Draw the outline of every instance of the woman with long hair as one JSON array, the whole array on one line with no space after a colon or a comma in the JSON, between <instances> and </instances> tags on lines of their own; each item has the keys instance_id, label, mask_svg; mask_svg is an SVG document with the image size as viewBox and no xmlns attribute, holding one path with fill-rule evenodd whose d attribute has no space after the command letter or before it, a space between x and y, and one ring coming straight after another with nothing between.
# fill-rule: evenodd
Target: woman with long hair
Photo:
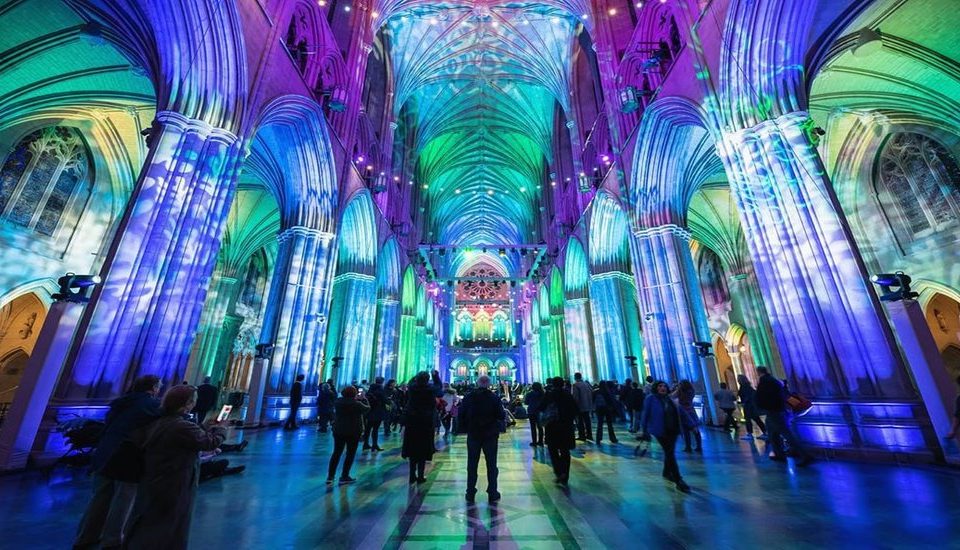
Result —
<instances>
[{"instance_id":1,"label":"woman with long hair","mask_svg":"<svg viewBox=\"0 0 960 550\"><path fill-rule=\"evenodd\" d=\"M766 439L766 427L763 421L760 417L760 411L756 404L756 391L748 377L742 374L737 376L738 386L739 384L738 395L743 411L746 427L746 434L740 439L745 440L753 440L753 423L755 421L761 432L760 439Z\"/></svg>"},{"instance_id":2,"label":"woman with long hair","mask_svg":"<svg viewBox=\"0 0 960 550\"><path fill-rule=\"evenodd\" d=\"M662 475L665 479L673 483L680 492L690 493L690 488L682 478L676 458L676 443L682 429L682 410L674 403L669 394L668 384L662 381L658 381L653 384L653 393L645 399L642 419L642 439L648 439L651 435L655 437L662 448L664 453L664 465Z\"/></svg>"},{"instance_id":3,"label":"woman with long hair","mask_svg":"<svg viewBox=\"0 0 960 550\"><path fill-rule=\"evenodd\" d=\"M702 437L699 430L700 421L693 403L696 392L694 387L689 380L681 380L678 385L675 394L680 409L682 430L685 445L683 451L689 453L695 451L699 453L702 452ZM691 449L691 434L696 442L696 449Z\"/></svg>"}]
</instances>

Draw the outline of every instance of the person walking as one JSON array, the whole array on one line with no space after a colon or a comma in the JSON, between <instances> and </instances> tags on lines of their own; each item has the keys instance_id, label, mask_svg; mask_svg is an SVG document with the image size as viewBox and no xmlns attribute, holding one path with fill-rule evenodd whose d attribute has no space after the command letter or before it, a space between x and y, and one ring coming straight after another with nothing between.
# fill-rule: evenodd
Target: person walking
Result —
<instances>
[{"instance_id":1,"label":"person walking","mask_svg":"<svg viewBox=\"0 0 960 550\"><path fill-rule=\"evenodd\" d=\"M378 376L365 395L370 406L363 438L363 451L371 450L375 452L382 451L378 444L379 430L386 414L386 397L383 386L384 379Z\"/></svg>"},{"instance_id":2,"label":"person walking","mask_svg":"<svg viewBox=\"0 0 960 550\"><path fill-rule=\"evenodd\" d=\"M632 412L631 415L631 427L630 432L635 434L641 431L641 425L643 406L646 395L645 393L638 383L634 382L633 385L634 386L629 398L629 406Z\"/></svg>"},{"instance_id":3,"label":"person walking","mask_svg":"<svg viewBox=\"0 0 960 550\"><path fill-rule=\"evenodd\" d=\"M807 466L813 459L804 448L801 442L792 429L786 406L787 392L781 382L771 375L766 367L757 367L757 372L760 376L756 392L756 403L759 408L766 412L766 421L767 433L773 454L771 460L785 463L787 459L784 447L784 440L788 444L791 451L798 460L798 466Z\"/></svg>"},{"instance_id":4,"label":"person walking","mask_svg":"<svg viewBox=\"0 0 960 550\"><path fill-rule=\"evenodd\" d=\"M129 393L112 401L107 412L105 426L99 442L92 454L91 465L93 476L94 493L82 517L73 545L76 550L95 547L112 548L121 546L124 529L133 507L142 471L135 471L141 451L130 441L135 432L159 418L162 414L160 403L156 398L161 386L158 376L147 375L136 379Z\"/></svg>"},{"instance_id":5,"label":"person walking","mask_svg":"<svg viewBox=\"0 0 960 550\"><path fill-rule=\"evenodd\" d=\"M681 380L678 385L675 394L681 414L681 418L682 432L685 445L683 451L688 453L693 452L702 452L702 437L699 430L700 421L693 403L695 395L695 388L689 380ZM696 442L696 448L691 448L691 435Z\"/></svg>"},{"instance_id":6,"label":"person walking","mask_svg":"<svg viewBox=\"0 0 960 550\"><path fill-rule=\"evenodd\" d=\"M735 435L738 427L735 416L736 406L736 394L730 390L725 382L721 382L719 391L715 392L714 397L718 407L724 412L725 416L723 427L724 431L732 429Z\"/></svg>"},{"instance_id":7,"label":"person walking","mask_svg":"<svg viewBox=\"0 0 960 550\"><path fill-rule=\"evenodd\" d=\"M290 407L290 411L288 416L284 425L284 430L293 430L298 428L297 420L299 408L302 402L303 392L303 383L306 375L298 374L291 388L289 401Z\"/></svg>"},{"instance_id":8,"label":"person walking","mask_svg":"<svg viewBox=\"0 0 960 550\"><path fill-rule=\"evenodd\" d=\"M333 484L337 468L345 450L346 453L341 471L340 484L347 484L355 482L354 478L350 477L350 470L354 461L361 437L364 432L364 417L371 407L366 402L357 399L358 391L354 386L345 386L341 392L341 398L337 399L334 405L335 411L335 416L332 428L334 443L334 447L328 467L327 485Z\"/></svg>"},{"instance_id":9,"label":"person walking","mask_svg":"<svg viewBox=\"0 0 960 550\"><path fill-rule=\"evenodd\" d=\"M767 439L766 432L766 426L760 416L760 410L756 403L756 391L753 387L751 381L743 374L737 376L738 386L738 395L742 407L745 425L746 434L740 438L743 440L754 440L753 424L755 421L761 432L760 439Z\"/></svg>"},{"instance_id":10,"label":"person walking","mask_svg":"<svg viewBox=\"0 0 960 550\"><path fill-rule=\"evenodd\" d=\"M196 420L199 425L204 422L207 415L216 405L219 392L218 388L212 384L210 376L205 376L202 384L197 387L197 402L193 411L196 415Z\"/></svg>"},{"instance_id":11,"label":"person walking","mask_svg":"<svg viewBox=\"0 0 960 550\"><path fill-rule=\"evenodd\" d=\"M497 462L498 436L505 427L506 415L500 399L490 388L490 378L485 374L477 379L477 388L465 397L461 405L459 417L461 424L461 430L467 433L468 462L467 467L468 472L466 498L468 503L474 503L477 487L479 458L482 451L486 465L488 486L487 491L490 504L499 501L501 497L497 486L498 474Z\"/></svg>"},{"instance_id":12,"label":"person walking","mask_svg":"<svg viewBox=\"0 0 960 550\"><path fill-rule=\"evenodd\" d=\"M571 451L576 447L575 434L575 425L579 412L577 405L572 395L564 390L564 380L559 377L548 380L548 390L539 405L542 418L546 444L557 483L566 486L569 481L571 458Z\"/></svg>"},{"instance_id":13,"label":"person walking","mask_svg":"<svg viewBox=\"0 0 960 550\"><path fill-rule=\"evenodd\" d=\"M226 437L226 428L208 421L209 429L198 425L186 416L196 405L197 389L189 385L180 385L169 389L162 401L162 416L141 431L139 442L143 450L144 466L128 534L123 547L140 550L175 550L187 548L200 470L200 452L216 450Z\"/></svg>"},{"instance_id":14,"label":"person walking","mask_svg":"<svg viewBox=\"0 0 960 550\"><path fill-rule=\"evenodd\" d=\"M578 407L578 435L577 439L583 441L592 440L592 430L591 415L594 411L593 396L593 391L589 384L584 381L581 373L575 373L574 377L575 381L571 388L571 393Z\"/></svg>"},{"instance_id":15,"label":"person walking","mask_svg":"<svg viewBox=\"0 0 960 550\"><path fill-rule=\"evenodd\" d=\"M531 441L530 446L544 446L544 428L539 419L539 415L540 405L544 397L544 393L543 386L538 382L534 382L531 387L524 397L524 403L527 407L527 411L531 433Z\"/></svg>"},{"instance_id":16,"label":"person walking","mask_svg":"<svg viewBox=\"0 0 960 550\"><path fill-rule=\"evenodd\" d=\"M614 431L613 423L617 408L614 395L611 391L611 385L616 383L614 382L601 381L594 395L594 407L597 418L596 444L602 443L603 427L605 422L608 429L608 435L611 443L617 444L618 440Z\"/></svg>"},{"instance_id":17,"label":"person walking","mask_svg":"<svg viewBox=\"0 0 960 550\"><path fill-rule=\"evenodd\" d=\"M689 493L691 489L682 478L676 457L676 444L682 428L682 411L673 401L669 394L669 388L666 382L658 381L653 384L653 393L645 399L642 417L642 438L649 439L650 435L656 438L664 453L664 463L662 476L673 483L680 492Z\"/></svg>"},{"instance_id":18,"label":"person walking","mask_svg":"<svg viewBox=\"0 0 960 550\"><path fill-rule=\"evenodd\" d=\"M396 397L397 395L397 384L395 379L389 379L384 387L385 413L383 424L383 434L385 437L392 434L392 427L395 423L398 409Z\"/></svg>"},{"instance_id":19,"label":"person walking","mask_svg":"<svg viewBox=\"0 0 960 550\"><path fill-rule=\"evenodd\" d=\"M434 430L436 411L436 398L429 374L425 372L419 372L415 377L408 389L408 396L406 409L403 413L403 422L404 426L401 456L409 461L409 480L411 484L425 482L425 466L427 461L431 461L435 451Z\"/></svg>"}]
</instances>

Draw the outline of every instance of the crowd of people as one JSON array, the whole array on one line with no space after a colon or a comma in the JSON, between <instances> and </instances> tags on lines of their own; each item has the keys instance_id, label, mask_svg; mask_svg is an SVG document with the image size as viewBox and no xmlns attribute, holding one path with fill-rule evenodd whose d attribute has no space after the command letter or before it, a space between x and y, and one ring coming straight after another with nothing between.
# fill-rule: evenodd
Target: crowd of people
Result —
<instances>
[{"instance_id":1,"label":"crowd of people","mask_svg":"<svg viewBox=\"0 0 960 550\"><path fill-rule=\"evenodd\" d=\"M683 453L702 453L702 440L695 386L687 379L672 384L648 376L643 384L631 380L588 382L577 372L572 380L557 377L527 385L502 382L494 385L488 376L480 376L474 384L445 384L437 373L420 372L407 383L381 379L349 383L337 392L332 379L320 384L317 397L317 431L332 434L333 444L327 471L327 485L355 483L350 474L358 452L380 453L380 436L401 432L400 456L409 462L409 483L414 486L427 482L427 466L437 451L437 436L466 435L467 457L466 502L476 502L480 456L486 462L488 502L499 502L497 457L499 437L512 423L528 420L532 447L546 447L557 485L569 485L572 454L578 443L602 445L605 432L610 445L620 444L615 426L622 422L637 440L639 453L644 455L654 439L662 450L663 464L662 476L683 493L692 491L681 475L676 456L678 441L684 440ZM243 466L231 466L221 453L242 451L248 442L225 444L227 427L222 418L207 418L218 402L217 388L207 379L198 388L185 384L171 387L159 401L160 380L152 375L136 380L130 393L111 402L103 435L93 457L94 493L79 526L74 547L185 548L197 485L206 479L243 471ZM720 429L739 434L738 408L742 413L745 440L769 439L772 460L784 462L790 453L802 467L812 460L793 431L789 390L761 366L756 389L747 377L739 376L736 393L724 383L713 397L724 418ZM298 375L290 391L290 413L283 426L287 430L298 429L305 377Z\"/></svg>"}]
</instances>

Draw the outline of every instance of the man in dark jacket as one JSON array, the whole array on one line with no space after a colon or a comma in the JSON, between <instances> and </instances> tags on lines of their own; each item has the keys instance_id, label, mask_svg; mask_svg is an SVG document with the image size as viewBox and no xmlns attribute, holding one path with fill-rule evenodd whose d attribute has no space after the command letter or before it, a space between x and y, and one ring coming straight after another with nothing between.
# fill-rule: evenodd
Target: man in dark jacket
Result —
<instances>
[{"instance_id":1,"label":"man in dark jacket","mask_svg":"<svg viewBox=\"0 0 960 550\"><path fill-rule=\"evenodd\" d=\"M217 387L211 384L211 377L205 376L202 384L197 387L197 402L193 411L196 415L197 423L202 424L210 410L216 406L219 391Z\"/></svg>"},{"instance_id":2,"label":"man in dark jacket","mask_svg":"<svg viewBox=\"0 0 960 550\"><path fill-rule=\"evenodd\" d=\"M321 384L318 390L318 431L325 433L328 431L328 424L333 421L334 413L334 402L336 399L336 394L333 384L333 379Z\"/></svg>"},{"instance_id":3,"label":"man in dark jacket","mask_svg":"<svg viewBox=\"0 0 960 550\"><path fill-rule=\"evenodd\" d=\"M497 489L498 468L497 463L498 437L506 421L506 416L500 399L490 389L490 378L484 374L477 379L478 388L465 397L460 407L458 419L461 424L461 431L467 432L468 462L467 466L468 472L466 499L469 504L474 502L477 489L479 457L482 451L487 468L488 496L491 503L497 502L501 496Z\"/></svg>"},{"instance_id":4,"label":"man in dark jacket","mask_svg":"<svg viewBox=\"0 0 960 550\"><path fill-rule=\"evenodd\" d=\"M298 428L297 420L299 408L301 404L303 395L303 382L305 378L305 375L299 374L291 388L290 397L290 413L285 422L284 429L289 430L293 430Z\"/></svg>"},{"instance_id":5,"label":"man in dark jacket","mask_svg":"<svg viewBox=\"0 0 960 550\"><path fill-rule=\"evenodd\" d=\"M74 548L91 548L99 544L103 548L120 547L124 528L133 506L137 490L136 472L124 472L137 465L125 463L136 457L124 456L121 447L126 448L125 443L134 432L155 420L161 415L160 403L156 398L161 386L159 377L147 375L136 379L130 393L112 401L106 417L106 424L100 440L93 453L91 466L94 473L94 493L83 516L74 543Z\"/></svg>"},{"instance_id":6,"label":"man in dark jacket","mask_svg":"<svg viewBox=\"0 0 960 550\"><path fill-rule=\"evenodd\" d=\"M782 462L787 460L784 448L784 439L789 446L791 451L799 460L798 465L805 466L811 462L812 458L805 450L800 440L793 431L786 407L787 392L782 384L764 367L757 367L757 372L760 376L756 391L755 400L758 407L766 412L766 421L767 433L773 452L772 460Z\"/></svg>"}]
</instances>

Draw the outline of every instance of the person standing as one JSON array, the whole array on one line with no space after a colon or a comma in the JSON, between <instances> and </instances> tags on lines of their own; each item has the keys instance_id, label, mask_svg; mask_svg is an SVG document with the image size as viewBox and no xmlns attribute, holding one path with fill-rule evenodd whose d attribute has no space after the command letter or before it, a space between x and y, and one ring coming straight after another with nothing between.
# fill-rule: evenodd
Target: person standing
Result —
<instances>
[{"instance_id":1,"label":"person standing","mask_svg":"<svg viewBox=\"0 0 960 550\"><path fill-rule=\"evenodd\" d=\"M107 412L105 426L99 442L92 455L91 464L94 481L94 493L83 515L73 545L75 549L91 548L98 545L104 548L121 547L124 528L133 507L141 472L132 471L140 453L130 440L135 431L149 424L161 416L160 402L156 398L161 386L158 376L147 375L136 379L129 393L112 401Z\"/></svg>"},{"instance_id":2,"label":"person standing","mask_svg":"<svg viewBox=\"0 0 960 550\"><path fill-rule=\"evenodd\" d=\"M363 450L383 451L378 444L379 430L380 426L384 419L386 414L386 397L384 392L383 383L384 379L378 376L370 387L366 395L370 408L368 415L367 423L363 437Z\"/></svg>"},{"instance_id":3,"label":"person standing","mask_svg":"<svg viewBox=\"0 0 960 550\"><path fill-rule=\"evenodd\" d=\"M714 397L718 407L724 412L725 416L723 427L724 430L728 430L733 429L735 435L737 431L737 424L735 416L736 404L736 394L730 390L725 382L721 382L719 391L715 392Z\"/></svg>"},{"instance_id":4,"label":"person standing","mask_svg":"<svg viewBox=\"0 0 960 550\"><path fill-rule=\"evenodd\" d=\"M575 373L574 377L575 381L571 388L571 393L578 407L578 435L577 439L583 441L588 440L592 440L592 430L591 415L594 409L593 398L593 391L589 384L584 381L581 373Z\"/></svg>"},{"instance_id":5,"label":"person standing","mask_svg":"<svg viewBox=\"0 0 960 550\"><path fill-rule=\"evenodd\" d=\"M290 411L288 416L284 425L284 430L293 430L298 428L297 420L299 408L302 402L303 392L303 382L306 377L302 374L298 374L291 388L289 401L290 405Z\"/></svg>"},{"instance_id":6,"label":"person standing","mask_svg":"<svg viewBox=\"0 0 960 550\"><path fill-rule=\"evenodd\" d=\"M569 481L571 458L571 451L576 447L575 436L575 423L578 416L579 410L572 395L564 391L564 382L562 378L558 377L548 380L548 389L539 406L543 418L546 446L550 456L557 483L566 486Z\"/></svg>"},{"instance_id":7,"label":"person standing","mask_svg":"<svg viewBox=\"0 0 960 550\"><path fill-rule=\"evenodd\" d=\"M596 443L600 444L602 441L603 427L605 422L608 428L608 435L611 443L617 444L618 440L614 431L613 423L617 408L615 401L614 392L610 391L611 387L616 382L611 382L601 381L594 395L594 408L596 412L597 422Z\"/></svg>"},{"instance_id":8,"label":"person standing","mask_svg":"<svg viewBox=\"0 0 960 550\"><path fill-rule=\"evenodd\" d=\"M499 397L490 390L490 377L483 375L477 379L477 388L465 397L461 405L459 417L461 424L461 430L467 433L468 462L467 467L468 473L466 499L468 503L474 503L477 488L479 458L482 451L486 465L488 486L487 490L489 502L494 503L501 499L497 484L498 475L497 460L498 438L506 421L506 415Z\"/></svg>"},{"instance_id":9,"label":"person standing","mask_svg":"<svg viewBox=\"0 0 960 550\"><path fill-rule=\"evenodd\" d=\"M662 476L669 481L673 482L678 490L685 493L690 493L690 488L682 478L676 458L676 444L682 428L681 421L682 412L670 397L668 385L662 381L656 381L653 386L654 392L645 399L642 417L642 437L648 439L650 435L656 438L664 453L664 464Z\"/></svg>"},{"instance_id":10,"label":"person standing","mask_svg":"<svg viewBox=\"0 0 960 550\"><path fill-rule=\"evenodd\" d=\"M333 484L337 468L345 450L346 453L341 471L340 484L354 483L355 479L350 476L350 470L354 461L361 437L364 432L364 417L370 408L368 404L357 399L358 392L355 386L346 386L341 392L341 397L335 401L335 417L332 428L334 443L334 447L328 467L328 476L326 481L328 485Z\"/></svg>"},{"instance_id":11,"label":"person standing","mask_svg":"<svg viewBox=\"0 0 960 550\"><path fill-rule=\"evenodd\" d=\"M334 413L334 403L336 399L336 393L334 389L332 379L319 385L318 392L318 432L327 433L328 429L328 424L333 421Z\"/></svg>"},{"instance_id":12,"label":"person standing","mask_svg":"<svg viewBox=\"0 0 960 550\"><path fill-rule=\"evenodd\" d=\"M807 466L813 459L805 450L800 440L793 431L786 407L787 392L781 382L771 375L766 367L757 367L757 372L760 376L756 393L756 402L758 407L766 412L766 421L767 433L773 452L772 460L782 462L787 460L784 448L784 440L788 444L791 450L799 460L798 466Z\"/></svg>"},{"instance_id":13,"label":"person standing","mask_svg":"<svg viewBox=\"0 0 960 550\"><path fill-rule=\"evenodd\" d=\"M543 387L539 382L535 382L524 397L524 403L527 408L532 440L529 446L544 446L544 428L539 419L540 404L544 397Z\"/></svg>"},{"instance_id":14,"label":"person standing","mask_svg":"<svg viewBox=\"0 0 960 550\"><path fill-rule=\"evenodd\" d=\"M140 445L144 452L144 470L138 491L125 547L141 550L166 550L187 548L195 497L199 480L200 465L199 456L201 451L212 451L218 448L226 436L225 428L211 422L208 430L185 417L196 406L197 392L195 387L180 385L168 390L162 401L163 416L141 431Z\"/></svg>"},{"instance_id":15,"label":"person standing","mask_svg":"<svg viewBox=\"0 0 960 550\"><path fill-rule=\"evenodd\" d=\"M444 428L444 437L447 437L451 432L456 433L456 428L454 425L458 412L460 398L455 389L449 385L445 385L443 396L442 424Z\"/></svg>"},{"instance_id":16,"label":"person standing","mask_svg":"<svg viewBox=\"0 0 960 550\"><path fill-rule=\"evenodd\" d=\"M395 422L396 415L398 410L396 396L397 395L396 380L390 379L386 384L384 388L385 410L383 425L383 434L385 437L392 434L392 426Z\"/></svg>"},{"instance_id":17,"label":"person standing","mask_svg":"<svg viewBox=\"0 0 960 550\"><path fill-rule=\"evenodd\" d=\"M202 424L208 414L216 405L219 392L218 388L211 383L211 377L206 375L202 384L197 387L197 403L193 411L196 415L197 424Z\"/></svg>"},{"instance_id":18,"label":"person standing","mask_svg":"<svg viewBox=\"0 0 960 550\"><path fill-rule=\"evenodd\" d=\"M411 483L425 483L425 466L427 461L431 461L435 450L434 433L436 410L436 399L434 390L431 385L430 375L425 372L420 372L415 377L408 391L407 407L403 414L405 426L404 430L401 457L409 460L409 481Z\"/></svg>"},{"instance_id":19,"label":"person standing","mask_svg":"<svg viewBox=\"0 0 960 550\"><path fill-rule=\"evenodd\" d=\"M747 376L740 374L737 378L739 387L738 394L742 408L746 427L746 434L740 439L745 440L753 440L753 422L756 422L761 432L760 439L766 439L766 427L763 421L760 417L760 411L756 404L756 392Z\"/></svg>"}]
</instances>

